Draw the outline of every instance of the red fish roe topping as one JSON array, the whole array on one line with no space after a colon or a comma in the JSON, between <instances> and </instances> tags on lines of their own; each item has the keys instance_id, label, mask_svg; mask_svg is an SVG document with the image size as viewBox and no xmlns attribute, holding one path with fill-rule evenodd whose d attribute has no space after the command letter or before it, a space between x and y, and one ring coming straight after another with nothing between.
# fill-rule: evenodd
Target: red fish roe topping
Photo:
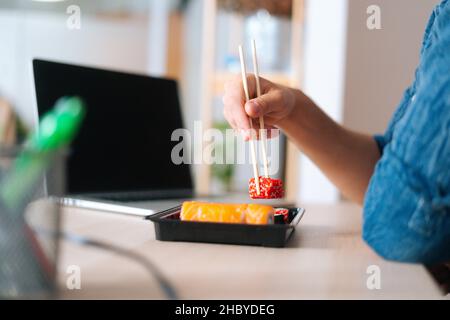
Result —
<instances>
[{"instance_id":1,"label":"red fish roe topping","mask_svg":"<svg viewBox=\"0 0 450 320\"><path fill-rule=\"evenodd\" d=\"M255 199L275 199L284 197L284 193L282 181L280 179L276 179L268 178L260 176L259 179L260 190L260 194L258 195L254 178L251 178L249 182L249 192L250 198Z\"/></svg>"}]
</instances>

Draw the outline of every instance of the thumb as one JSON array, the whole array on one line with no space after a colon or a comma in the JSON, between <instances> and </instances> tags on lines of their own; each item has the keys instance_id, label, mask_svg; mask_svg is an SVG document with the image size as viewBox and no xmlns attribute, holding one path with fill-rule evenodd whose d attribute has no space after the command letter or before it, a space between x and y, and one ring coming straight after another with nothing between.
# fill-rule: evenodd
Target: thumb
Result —
<instances>
[{"instance_id":1,"label":"thumb","mask_svg":"<svg viewBox=\"0 0 450 320\"><path fill-rule=\"evenodd\" d=\"M253 118L266 115L268 113L274 110L277 106L281 105L282 100L280 94L276 91L272 91L253 99L249 100L245 105L245 110L248 115Z\"/></svg>"}]
</instances>

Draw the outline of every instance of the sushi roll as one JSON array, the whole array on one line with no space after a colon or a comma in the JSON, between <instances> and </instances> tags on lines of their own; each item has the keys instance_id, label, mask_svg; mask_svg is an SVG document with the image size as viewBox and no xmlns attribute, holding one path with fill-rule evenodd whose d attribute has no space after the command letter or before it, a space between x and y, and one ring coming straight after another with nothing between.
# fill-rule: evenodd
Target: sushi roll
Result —
<instances>
[{"instance_id":1,"label":"sushi roll","mask_svg":"<svg viewBox=\"0 0 450 320\"><path fill-rule=\"evenodd\" d=\"M268 205L250 204L233 204L211 203L192 201L187 201L183 203L180 214L180 220L185 221L210 222L231 223L237 223L256 224L260 225L272 223L273 221L274 208Z\"/></svg>"},{"instance_id":2,"label":"sushi roll","mask_svg":"<svg viewBox=\"0 0 450 320\"><path fill-rule=\"evenodd\" d=\"M284 193L282 181L279 179L274 179L260 176L259 179L260 193L258 194L256 186L255 179L251 178L249 182L249 192L250 198L255 199L276 199L284 197Z\"/></svg>"}]
</instances>

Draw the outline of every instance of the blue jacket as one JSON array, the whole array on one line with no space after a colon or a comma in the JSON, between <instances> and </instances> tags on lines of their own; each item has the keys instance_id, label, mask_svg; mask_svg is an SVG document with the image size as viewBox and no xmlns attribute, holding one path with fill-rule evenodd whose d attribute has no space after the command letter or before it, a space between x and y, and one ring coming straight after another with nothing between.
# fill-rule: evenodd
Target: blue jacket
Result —
<instances>
[{"instance_id":1,"label":"blue jacket","mask_svg":"<svg viewBox=\"0 0 450 320\"><path fill-rule=\"evenodd\" d=\"M365 196L364 209L363 238L377 253L387 259L400 261L430 264L450 261L450 2L446 0L436 7L429 21L424 38L420 61L413 84L407 90L384 135L375 137L382 155L376 167Z\"/></svg>"}]
</instances>

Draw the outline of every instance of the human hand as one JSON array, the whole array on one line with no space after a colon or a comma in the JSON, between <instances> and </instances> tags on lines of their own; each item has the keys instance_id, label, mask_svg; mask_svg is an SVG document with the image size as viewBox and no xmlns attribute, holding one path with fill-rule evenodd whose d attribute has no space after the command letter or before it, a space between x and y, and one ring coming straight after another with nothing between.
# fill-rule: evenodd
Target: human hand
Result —
<instances>
[{"instance_id":1,"label":"human hand","mask_svg":"<svg viewBox=\"0 0 450 320\"><path fill-rule=\"evenodd\" d=\"M295 94L293 89L274 83L266 79L260 77L261 96L250 100L246 103L242 80L239 76L237 76L225 84L225 92L223 97L224 111L224 116L232 128L242 133L244 139L249 140L251 136L250 118L252 121L253 127L256 131L256 137L260 128L258 118L264 116L264 129L267 129L267 138L273 137L273 131L270 129L275 129L280 123L290 115L295 105ZM248 75L247 79L250 98L256 96L256 83L254 75Z\"/></svg>"}]
</instances>

